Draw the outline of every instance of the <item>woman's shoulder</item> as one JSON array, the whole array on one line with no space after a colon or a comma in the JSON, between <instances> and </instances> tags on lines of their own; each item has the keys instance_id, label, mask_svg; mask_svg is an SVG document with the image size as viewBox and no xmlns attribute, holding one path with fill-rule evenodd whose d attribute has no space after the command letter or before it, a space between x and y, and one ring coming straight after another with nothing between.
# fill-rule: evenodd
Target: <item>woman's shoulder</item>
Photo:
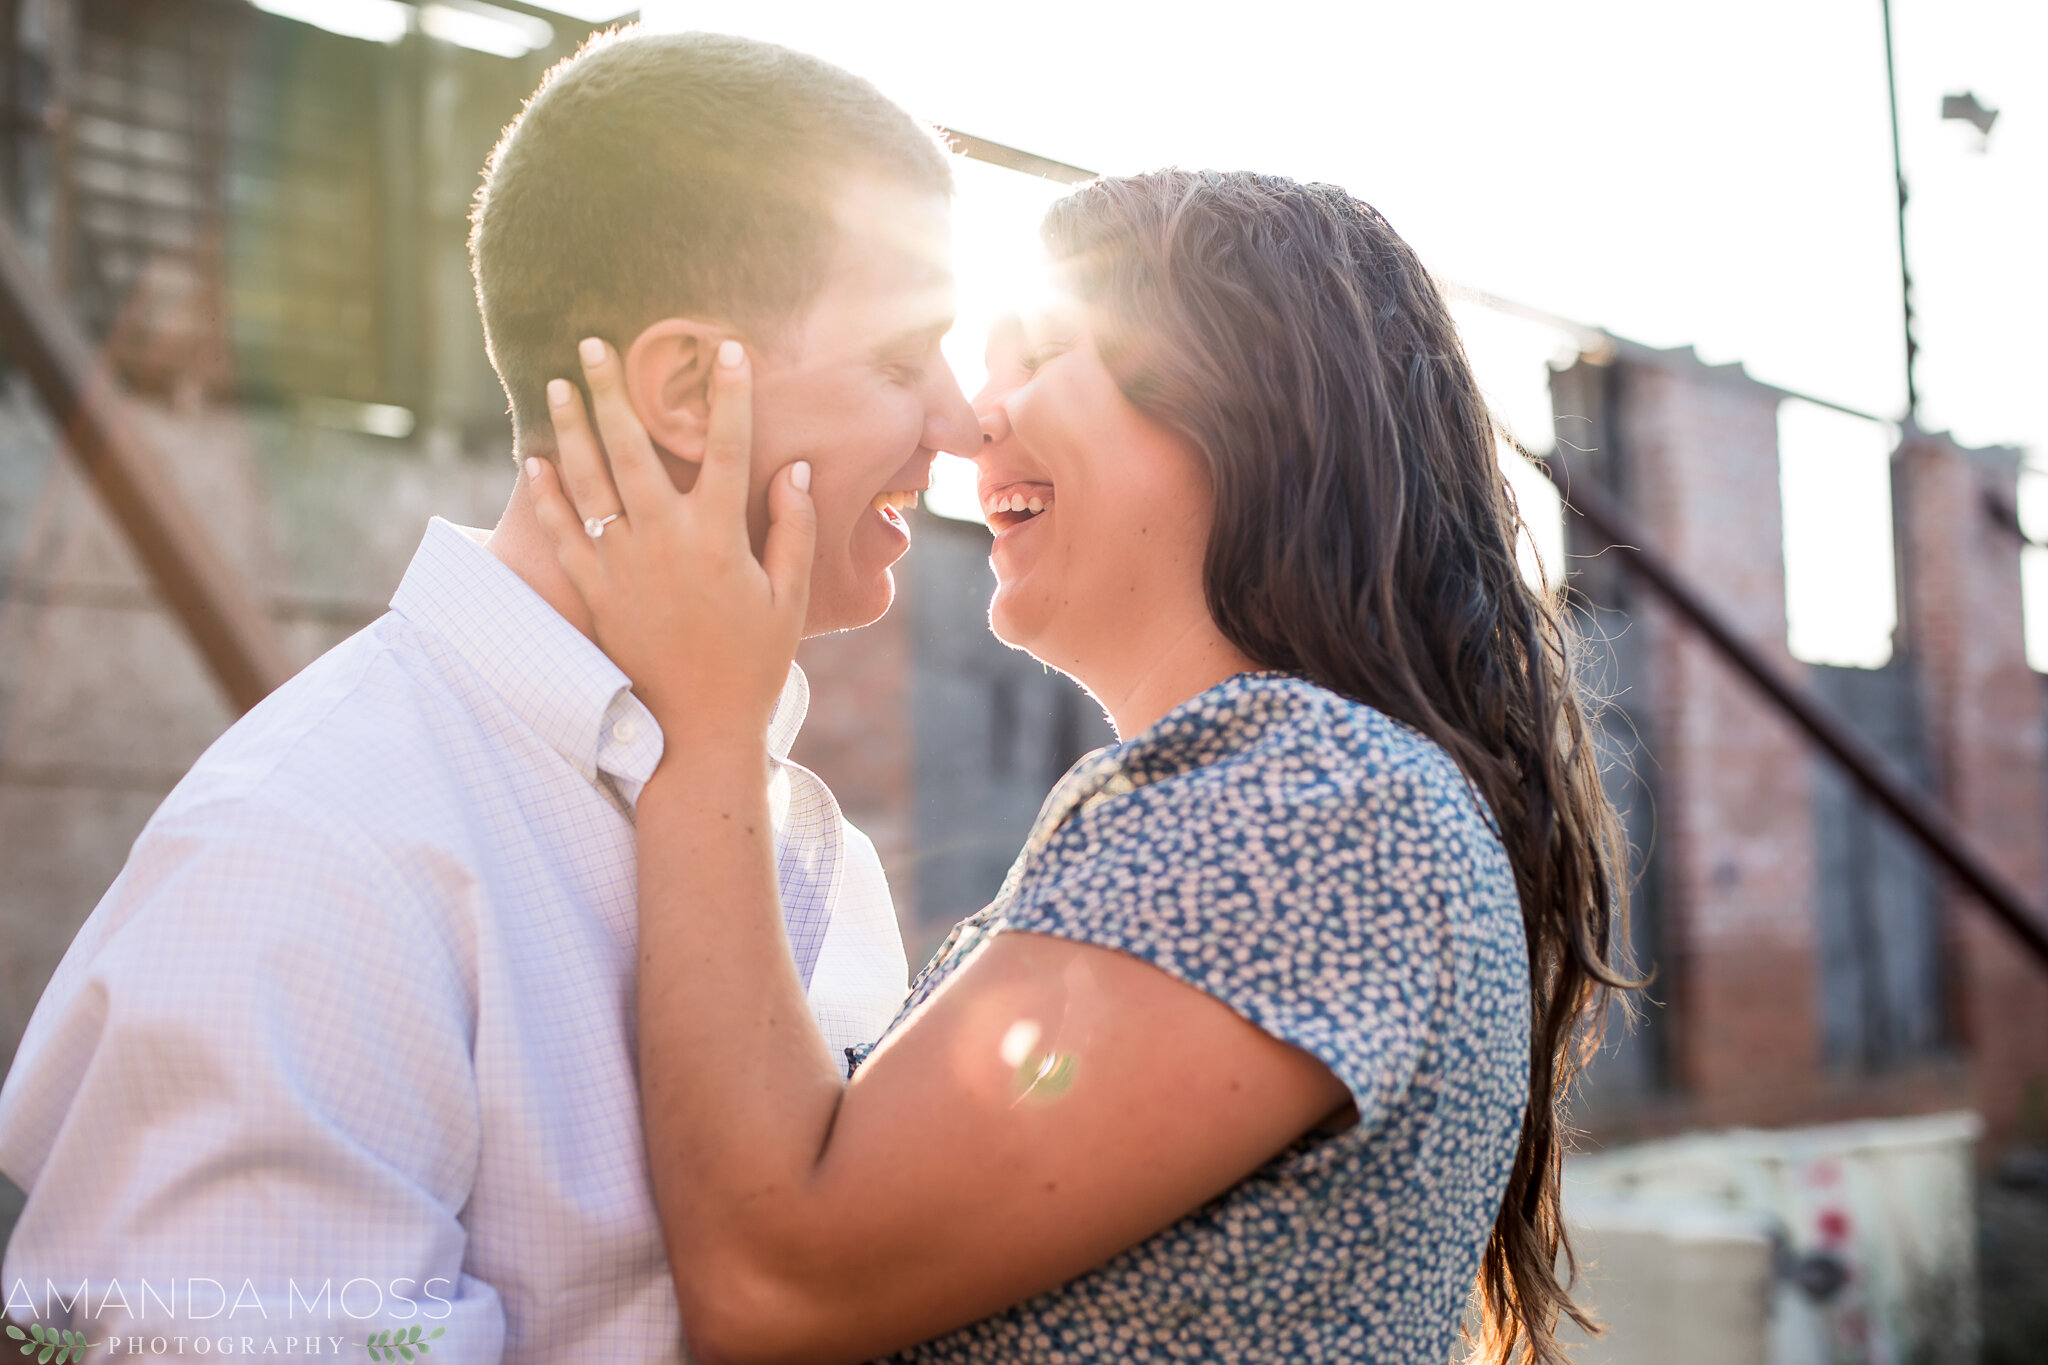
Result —
<instances>
[{"instance_id":1,"label":"woman's shoulder","mask_svg":"<svg viewBox=\"0 0 2048 1365\"><path fill-rule=\"evenodd\" d=\"M1161 800L1198 810L1230 804L1233 794L1257 792L1280 797L1279 806L1298 819L1319 809L1351 818L1366 817L1390 802L1410 818L1492 821L1476 792L1447 750L1423 732L1369 705L1291 673L1240 674L1177 707L1145 736L1157 752L1133 754L1124 766L1137 787L1149 768Z\"/></svg>"}]
</instances>

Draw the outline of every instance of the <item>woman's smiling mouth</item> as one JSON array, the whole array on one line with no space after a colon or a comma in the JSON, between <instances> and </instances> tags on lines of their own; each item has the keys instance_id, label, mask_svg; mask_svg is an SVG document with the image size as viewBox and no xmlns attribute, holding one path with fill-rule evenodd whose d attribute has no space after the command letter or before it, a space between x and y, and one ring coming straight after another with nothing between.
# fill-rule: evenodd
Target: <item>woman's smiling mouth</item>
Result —
<instances>
[{"instance_id":1,"label":"woman's smiling mouth","mask_svg":"<svg viewBox=\"0 0 2048 1365\"><path fill-rule=\"evenodd\" d=\"M1052 484L1032 482L1011 484L983 494L983 512L988 524L999 533L1039 517L1052 506L1053 498Z\"/></svg>"}]
</instances>

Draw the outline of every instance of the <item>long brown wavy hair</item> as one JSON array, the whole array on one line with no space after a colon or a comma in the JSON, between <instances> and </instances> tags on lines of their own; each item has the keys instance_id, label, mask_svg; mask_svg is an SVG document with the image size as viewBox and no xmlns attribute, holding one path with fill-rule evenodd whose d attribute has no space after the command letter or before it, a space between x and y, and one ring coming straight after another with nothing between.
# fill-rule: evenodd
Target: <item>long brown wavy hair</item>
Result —
<instances>
[{"instance_id":1,"label":"long brown wavy hair","mask_svg":"<svg viewBox=\"0 0 2048 1365\"><path fill-rule=\"evenodd\" d=\"M1094 309L1097 346L1131 403L1190 442L1206 464L1217 508L1204 566L1207 605L1226 636L1262 667L1290 670L1418 728L1450 752L1494 813L1515 872L1524 917L1532 998L1529 1105L1509 1183L1478 1273L1476 1352L1486 1361L1564 1361L1554 1331L1561 1313L1594 1330L1568 1294L1571 1260L1561 1216L1562 1113L1572 1081L1597 1037L1609 990L1633 986L1621 957L1627 886L1625 841L1603 788L1574 660L1575 634L1557 599L1523 580L1515 550L1524 523L1496 459L1500 432L1481 396L1447 307L1427 270L1378 212L1336 187L1265 175L1171 170L1092 183L1051 208L1042 233L1063 279Z\"/></svg>"}]
</instances>

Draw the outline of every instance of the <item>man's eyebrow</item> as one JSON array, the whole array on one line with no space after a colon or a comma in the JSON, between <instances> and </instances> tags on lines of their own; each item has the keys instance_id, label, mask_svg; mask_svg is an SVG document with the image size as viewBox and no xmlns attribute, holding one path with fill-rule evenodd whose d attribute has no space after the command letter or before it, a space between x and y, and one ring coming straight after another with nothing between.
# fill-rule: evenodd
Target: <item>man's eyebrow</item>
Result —
<instances>
[{"instance_id":1,"label":"man's eyebrow","mask_svg":"<svg viewBox=\"0 0 2048 1365\"><path fill-rule=\"evenodd\" d=\"M955 319L951 315L907 328L892 335L878 344L875 349L878 354L889 354L912 349L920 349L940 339L954 327Z\"/></svg>"}]
</instances>

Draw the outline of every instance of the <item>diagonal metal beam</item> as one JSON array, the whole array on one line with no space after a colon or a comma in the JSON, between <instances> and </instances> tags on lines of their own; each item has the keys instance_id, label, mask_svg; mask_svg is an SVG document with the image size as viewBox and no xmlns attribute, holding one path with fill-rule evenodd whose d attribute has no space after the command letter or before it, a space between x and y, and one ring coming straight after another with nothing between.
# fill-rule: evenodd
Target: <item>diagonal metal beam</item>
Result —
<instances>
[{"instance_id":1,"label":"diagonal metal beam","mask_svg":"<svg viewBox=\"0 0 2048 1365\"><path fill-rule=\"evenodd\" d=\"M1933 861L1970 891L2043 967L2048 969L2048 919L1987 859L1978 852L1948 814L1897 773L1890 762L1827 707L1809 695L1745 639L1678 570L1649 548L1639 529L1609 495L1589 479L1568 490L1549 461L1530 461L1558 484L1568 513L1577 516L1609 548L1604 552L1663 601L1737 671L1767 696L1812 742L1836 761L1870 800L1880 806L1920 844Z\"/></svg>"},{"instance_id":2,"label":"diagonal metal beam","mask_svg":"<svg viewBox=\"0 0 2048 1365\"><path fill-rule=\"evenodd\" d=\"M135 421L119 385L23 249L12 228L0 220L0 341L23 369L60 430L66 446L137 553L162 598L185 629L237 710L246 711L295 672L272 619L215 545L205 527L171 481L167 459Z\"/></svg>"},{"instance_id":3,"label":"diagonal metal beam","mask_svg":"<svg viewBox=\"0 0 2048 1365\"><path fill-rule=\"evenodd\" d=\"M1025 174L1077 186L1097 178L1098 173L947 127L939 127L939 131L954 151L970 158Z\"/></svg>"}]
</instances>

